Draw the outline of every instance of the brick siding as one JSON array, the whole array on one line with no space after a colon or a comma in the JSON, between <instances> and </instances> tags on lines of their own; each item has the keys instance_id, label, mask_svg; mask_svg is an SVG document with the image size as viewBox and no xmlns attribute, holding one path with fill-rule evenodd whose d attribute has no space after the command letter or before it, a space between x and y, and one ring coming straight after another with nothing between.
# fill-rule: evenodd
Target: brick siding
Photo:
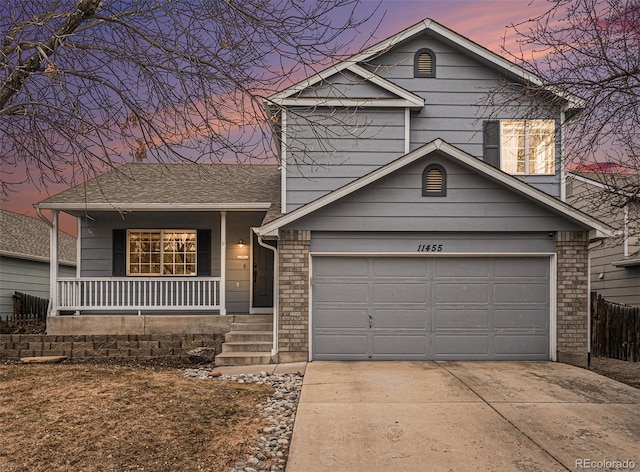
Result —
<instances>
[{"instance_id":1,"label":"brick siding","mask_svg":"<svg viewBox=\"0 0 640 472\"><path fill-rule=\"evenodd\" d=\"M310 231L286 230L281 230L278 246L279 262L278 340L279 356L280 362L308 361L309 315L309 253L311 236Z\"/></svg>"},{"instance_id":2,"label":"brick siding","mask_svg":"<svg viewBox=\"0 0 640 472\"><path fill-rule=\"evenodd\" d=\"M588 342L588 306L589 302L588 283L588 232L558 232L556 241L557 257L557 351L558 361L584 366L587 362Z\"/></svg>"}]
</instances>

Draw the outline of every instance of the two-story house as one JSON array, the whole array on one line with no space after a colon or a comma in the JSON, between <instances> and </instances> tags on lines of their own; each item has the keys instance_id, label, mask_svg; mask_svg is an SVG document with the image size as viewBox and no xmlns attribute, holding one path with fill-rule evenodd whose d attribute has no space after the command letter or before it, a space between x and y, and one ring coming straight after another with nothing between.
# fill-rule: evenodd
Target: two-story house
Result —
<instances>
[{"instance_id":1,"label":"two-story house","mask_svg":"<svg viewBox=\"0 0 640 472\"><path fill-rule=\"evenodd\" d=\"M540 84L539 78L432 20L425 20L265 100L280 150L280 166L188 165L130 164L39 203L38 208L64 212L78 216L80 253L79 278L57 280L50 332L107 332L115 328L143 332L206 330L235 314L270 313L267 336L252 344L280 362L314 359L509 359L556 360L585 364L588 350L588 244L609 234L609 227L563 202L563 126L582 104L576 97L554 93L544 113L534 117L521 107L488 107L482 98L503 81ZM61 310L75 310L79 316L56 316Z\"/></svg>"}]
</instances>

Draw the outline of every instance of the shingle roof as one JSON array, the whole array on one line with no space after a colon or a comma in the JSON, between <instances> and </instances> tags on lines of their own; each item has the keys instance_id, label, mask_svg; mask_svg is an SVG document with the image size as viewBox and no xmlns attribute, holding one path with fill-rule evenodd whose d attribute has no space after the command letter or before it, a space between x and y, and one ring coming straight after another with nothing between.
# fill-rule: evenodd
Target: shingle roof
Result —
<instances>
[{"instance_id":1,"label":"shingle roof","mask_svg":"<svg viewBox=\"0 0 640 472\"><path fill-rule=\"evenodd\" d=\"M5 210L0 210L0 254L24 259L48 261L50 256L49 249L49 226L44 222L36 218L15 213ZM59 261L67 263L76 264L76 238L59 231Z\"/></svg>"},{"instance_id":2,"label":"shingle roof","mask_svg":"<svg viewBox=\"0 0 640 472\"><path fill-rule=\"evenodd\" d=\"M177 205L223 203L229 204L272 203L265 219L270 220L280 215L280 172L277 165L201 164L132 163L126 164L81 184L41 201L38 206L50 208L60 205L68 209L70 205L77 205L78 209L95 204L110 204L116 209L126 209L127 204L158 204Z\"/></svg>"}]
</instances>

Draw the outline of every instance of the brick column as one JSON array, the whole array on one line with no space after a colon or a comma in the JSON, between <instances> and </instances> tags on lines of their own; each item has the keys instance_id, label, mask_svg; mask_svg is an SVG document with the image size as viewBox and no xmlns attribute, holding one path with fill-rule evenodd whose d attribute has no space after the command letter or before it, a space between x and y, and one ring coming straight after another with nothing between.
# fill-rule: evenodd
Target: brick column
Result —
<instances>
[{"instance_id":1,"label":"brick column","mask_svg":"<svg viewBox=\"0 0 640 472\"><path fill-rule=\"evenodd\" d=\"M288 362L307 361L309 346L308 340L309 332L309 252L311 235L310 231L296 230L281 230L278 243L279 265L278 340L279 362Z\"/></svg>"},{"instance_id":2,"label":"brick column","mask_svg":"<svg viewBox=\"0 0 640 472\"><path fill-rule=\"evenodd\" d=\"M557 251L557 360L563 362L580 366L586 366L587 362L588 342L588 308L589 304L588 281L588 232L561 232L557 233L556 247Z\"/></svg>"}]
</instances>

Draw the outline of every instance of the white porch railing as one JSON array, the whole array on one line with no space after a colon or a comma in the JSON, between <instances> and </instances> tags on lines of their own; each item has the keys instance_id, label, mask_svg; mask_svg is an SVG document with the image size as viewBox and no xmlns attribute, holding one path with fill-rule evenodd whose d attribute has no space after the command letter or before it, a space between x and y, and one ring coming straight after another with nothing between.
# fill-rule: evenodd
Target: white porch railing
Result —
<instances>
[{"instance_id":1,"label":"white porch railing","mask_svg":"<svg viewBox=\"0 0 640 472\"><path fill-rule=\"evenodd\" d=\"M59 278L57 285L57 306L53 306L53 312L64 311L77 311L154 310L220 310L220 277L197 278L193 277L122 277L120 278Z\"/></svg>"}]
</instances>

